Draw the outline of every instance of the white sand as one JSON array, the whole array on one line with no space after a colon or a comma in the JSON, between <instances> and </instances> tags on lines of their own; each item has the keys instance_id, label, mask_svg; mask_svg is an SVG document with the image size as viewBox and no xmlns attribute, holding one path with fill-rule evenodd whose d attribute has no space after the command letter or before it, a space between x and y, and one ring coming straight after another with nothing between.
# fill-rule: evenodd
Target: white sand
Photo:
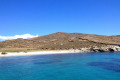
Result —
<instances>
[{"instance_id":1,"label":"white sand","mask_svg":"<svg viewBox=\"0 0 120 80\"><path fill-rule=\"evenodd\" d=\"M57 54L70 53L80 53L80 50L55 50L57 51L53 50L55 51L42 51L30 52L24 53L26 52L21 52L17 53L19 52L11 53L13 52L8 52L8 53L4 55L2 54L0 54L0 57L4 57L15 56L21 56L34 55L39 55L52 54ZM1 53L1 52L0 51L0 53Z\"/></svg>"}]
</instances>

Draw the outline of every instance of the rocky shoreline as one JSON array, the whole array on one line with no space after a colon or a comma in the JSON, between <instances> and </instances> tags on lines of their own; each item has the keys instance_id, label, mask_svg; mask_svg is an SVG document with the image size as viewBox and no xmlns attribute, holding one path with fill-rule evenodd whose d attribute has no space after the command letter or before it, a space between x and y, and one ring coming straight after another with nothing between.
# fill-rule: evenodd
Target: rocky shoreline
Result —
<instances>
[{"instance_id":1,"label":"rocky shoreline","mask_svg":"<svg viewBox=\"0 0 120 80\"><path fill-rule=\"evenodd\" d=\"M40 51L36 52L38 51L32 52L19 52L21 53L17 52L13 53L7 52L1 52L0 57L14 56L20 56L29 55L33 55L46 54L52 54L65 53L84 53L97 52L120 52L120 46L115 46L111 45L113 46L109 45L107 46L101 47L97 47L93 46L95 47L85 48L74 49L62 50L56 50L44 51Z\"/></svg>"},{"instance_id":2,"label":"rocky shoreline","mask_svg":"<svg viewBox=\"0 0 120 80\"><path fill-rule=\"evenodd\" d=\"M78 50L81 52L120 52L120 47L118 46L108 46L104 47L95 47L85 48L75 49Z\"/></svg>"}]
</instances>

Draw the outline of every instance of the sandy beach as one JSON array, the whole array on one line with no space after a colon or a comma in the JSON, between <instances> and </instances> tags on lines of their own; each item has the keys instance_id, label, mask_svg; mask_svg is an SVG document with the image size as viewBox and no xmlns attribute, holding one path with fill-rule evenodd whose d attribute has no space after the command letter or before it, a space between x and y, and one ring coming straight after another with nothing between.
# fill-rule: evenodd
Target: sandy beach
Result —
<instances>
[{"instance_id":1,"label":"sandy beach","mask_svg":"<svg viewBox=\"0 0 120 80\"><path fill-rule=\"evenodd\" d=\"M0 54L0 57L4 57L15 56L21 56L34 55L39 55L52 54L58 54L71 53L80 53L80 50L55 50L53 51L43 51L29 52L7 52L7 54L3 55L4 54ZM0 53L1 53L1 52L0 51Z\"/></svg>"}]
</instances>

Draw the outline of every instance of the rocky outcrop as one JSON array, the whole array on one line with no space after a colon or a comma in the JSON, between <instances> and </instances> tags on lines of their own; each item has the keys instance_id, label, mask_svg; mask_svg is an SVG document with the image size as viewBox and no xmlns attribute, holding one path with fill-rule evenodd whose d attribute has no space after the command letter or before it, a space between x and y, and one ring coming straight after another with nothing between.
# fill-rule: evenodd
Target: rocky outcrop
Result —
<instances>
[{"instance_id":1,"label":"rocky outcrop","mask_svg":"<svg viewBox=\"0 0 120 80\"><path fill-rule=\"evenodd\" d=\"M94 47L90 48L81 48L79 49L81 53L82 52L120 52L120 47L118 46L109 46L105 47L101 47L97 48L99 47L92 48Z\"/></svg>"},{"instance_id":2,"label":"rocky outcrop","mask_svg":"<svg viewBox=\"0 0 120 80\"><path fill-rule=\"evenodd\" d=\"M3 55L8 54L5 52L0 53Z\"/></svg>"}]
</instances>

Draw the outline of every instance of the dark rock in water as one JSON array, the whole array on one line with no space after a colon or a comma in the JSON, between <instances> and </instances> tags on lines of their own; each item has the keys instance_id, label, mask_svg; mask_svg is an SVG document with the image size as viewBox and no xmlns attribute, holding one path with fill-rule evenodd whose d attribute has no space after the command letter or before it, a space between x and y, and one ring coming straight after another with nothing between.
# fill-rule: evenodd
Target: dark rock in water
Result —
<instances>
[{"instance_id":1,"label":"dark rock in water","mask_svg":"<svg viewBox=\"0 0 120 80\"><path fill-rule=\"evenodd\" d=\"M102 49L98 49L98 52L106 52Z\"/></svg>"},{"instance_id":2,"label":"dark rock in water","mask_svg":"<svg viewBox=\"0 0 120 80\"><path fill-rule=\"evenodd\" d=\"M8 54L5 52L0 53L3 55Z\"/></svg>"},{"instance_id":3,"label":"dark rock in water","mask_svg":"<svg viewBox=\"0 0 120 80\"><path fill-rule=\"evenodd\" d=\"M90 48L91 53L92 52L96 52L96 50L92 48Z\"/></svg>"},{"instance_id":4,"label":"dark rock in water","mask_svg":"<svg viewBox=\"0 0 120 80\"><path fill-rule=\"evenodd\" d=\"M90 48L90 52L119 52L120 51L119 48L112 47L114 48L106 47L103 47L99 48Z\"/></svg>"},{"instance_id":5,"label":"dark rock in water","mask_svg":"<svg viewBox=\"0 0 120 80\"><path fill-rule=\"evenodd\" d=\"M101 48L96 49L92 48L89 50L92 52L107 52L103 49L99 49Z\"/></svg>"},{"instance_id":6,"label":"dark rock in water","mask_svg":"<svg viewBox=\"0 0 120 80\"><path fill-rule=\"evenodd\" d=\"M110 48L109 49L108 48L109 52L114 52L114 49Z\"/></svg>"}]
</instances>

